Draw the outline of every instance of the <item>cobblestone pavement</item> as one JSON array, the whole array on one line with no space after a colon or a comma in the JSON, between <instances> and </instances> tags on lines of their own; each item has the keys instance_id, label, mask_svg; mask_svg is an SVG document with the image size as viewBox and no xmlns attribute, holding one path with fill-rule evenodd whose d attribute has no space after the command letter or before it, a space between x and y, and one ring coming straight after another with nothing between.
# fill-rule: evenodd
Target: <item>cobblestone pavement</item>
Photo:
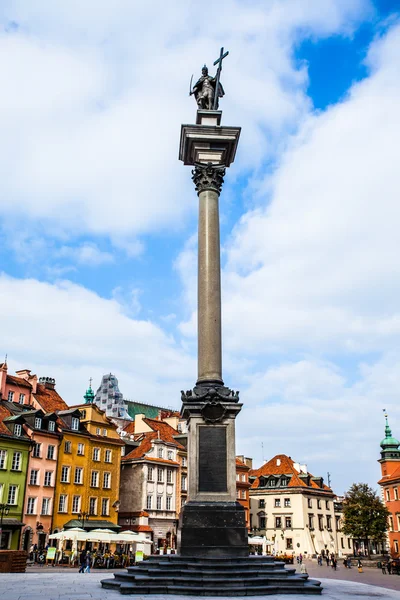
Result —
<instances>
[{"instance_id":1,"label":"cobblestone pavement","mask_svg":"<svg viewBox=\"0 0 400 600\"><path fill-rule=\"evenodd\" d=\"M364 568L362 573L358 573L357 568L346 569L346 568L339 564L336 572L330 567L326 567L326 565L319 567L314 561L305 561L306 566L310 577L315 579L326 578L337 580L342 580L358 582L383 587L389 589L400 591L400 576L396 575L382 574L381 570L376 568Z\"/></svg>"},{"instance_id":2,"label":"cobblestone pavement","mask_svg":"<svg viewBox=\"0 0 400 600\"><path fill-rule=\"evenodd\" d=\"M101 588L100 581L105 576L105 572L93 572L89 574L79 574L73 569L62 572L45 570L41 572L30 572L23 574L0 574L0 600L121 600L122 596L118 592ZM400 592L355 582L320 578L324 589L321 597L325 600L367 600L371 599L388 600L400 600ZM188 596L172 596L153 595L149 596L134 596L145 600L187 600ZM305 595L290 595L290 600L304 600ZM288 596L276 595L273 599L280 600L288 600ZM253 596L252 600L265 600L265 596ZM218 600L224 600L223 596Z\"/></svg>"}]
</instances>

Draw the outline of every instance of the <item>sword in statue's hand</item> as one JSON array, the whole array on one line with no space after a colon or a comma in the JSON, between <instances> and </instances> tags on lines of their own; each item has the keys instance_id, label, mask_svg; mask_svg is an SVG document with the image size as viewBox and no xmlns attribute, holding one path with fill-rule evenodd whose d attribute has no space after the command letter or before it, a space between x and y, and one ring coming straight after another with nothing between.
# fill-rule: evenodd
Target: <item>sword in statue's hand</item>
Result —
<instances>
[{"instance_id":1,"label":"sword in statue's hand","mask_svg":"<svg viewBox=\"0 0 400 600\"><path fill-rule=\"evenodd\" d=\"M189 96L193 95L194 91L192 89L193 74L192 74L190 82L189 95Z\"/></svg>"}]
</instances>

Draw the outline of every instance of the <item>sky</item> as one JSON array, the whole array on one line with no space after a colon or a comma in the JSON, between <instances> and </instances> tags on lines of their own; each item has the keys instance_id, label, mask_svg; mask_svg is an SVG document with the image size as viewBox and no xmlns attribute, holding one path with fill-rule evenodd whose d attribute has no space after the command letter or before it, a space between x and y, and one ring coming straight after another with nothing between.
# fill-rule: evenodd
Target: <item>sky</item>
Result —
<instances>
[{"instance_id":1,"label":"sky","mask_svg":"<svg viewBox=\"0 0 400 600\"><path fill-rule=\"evenodd\" d=\"M334 491L341 495L354 482L367 482L375 488L380 475L379 444L384 434L383 408L388 411L393 434L400 438L400 225L398 143L400 136L400 8L397 0L221 0L217 5L207 0L164 1L46 0L3 0L0 6L0 80L0 356L7 355L10 372L27 367L40 376L54 376L59 393L70 405L81 401L91 376L95 390L106 372L115 373L125 398L180 409L180 390L193 388L196 378L196 273L197 198L188 168L177 160L181 123L195 123L196 104L188 95L191 74L198 78L204 62L211 68L222 46L228 51L221 78L226 94L221 102L222 124L243 127L236 160L227 173L221 197L223 336L223 371L225 384L241 393L243 408L237 419L237 453L252 457L255 466L281 452L306 465L313 475L330 476Z\"/></svg>"}]
</instances>

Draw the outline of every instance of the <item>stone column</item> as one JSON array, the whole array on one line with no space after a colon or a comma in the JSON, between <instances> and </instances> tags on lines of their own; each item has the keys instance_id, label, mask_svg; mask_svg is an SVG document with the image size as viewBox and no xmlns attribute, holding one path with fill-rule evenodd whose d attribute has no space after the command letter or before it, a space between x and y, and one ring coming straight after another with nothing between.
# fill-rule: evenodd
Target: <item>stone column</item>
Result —
<instances>
[{"instance_id":1,"label":"stone column","mask_svg":"<svg viewBox=\"0 0 400 600\"><path fill-rule=\"evenodd\" d=\"M210 163L204 165L197 163L192 173L193 178L199 198L198 262L198 385L204 382L222 384L221 313L220 245L219 222L219 197L226 168L222 166L216 166Z\"/></svg>"}]
</instances>

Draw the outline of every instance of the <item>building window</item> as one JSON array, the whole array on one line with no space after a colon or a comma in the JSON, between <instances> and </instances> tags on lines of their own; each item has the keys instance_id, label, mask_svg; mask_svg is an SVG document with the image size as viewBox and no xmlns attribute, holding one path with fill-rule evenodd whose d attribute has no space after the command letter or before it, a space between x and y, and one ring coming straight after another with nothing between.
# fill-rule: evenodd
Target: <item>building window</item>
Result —
<instances>
[{"instance_id":1,"label":"building window","mask_svg":"<svg viewBox=\"0 0 400 600\"><path fill-rule=\"evenodd\" d=\"M152 497L151 495L147 495L146 508L147 510L151 510L152 508Z\"/></svg>"},{"instance_id":2,"label":"building window","mask_svg":"<svg viewBox=\"0 0 400 600\"><path fill-rule=\"evenodd\" d=\"M101 429L100 428L96 428L96 435L101 435Z\"/></svg>"},{"instance_id":3,"label":"building window","mask_svg":"<svg viewBox=\"0 0 400 600\"><path fill-rule=\"evenodd\" d=\"M260 518L259 516L259 528L261 529L265 529L266 527L266 520L265 516L261 516Z\"/></svg>"},{"instance_id":4,"label":"building window","mask_svg":"<svg viewBox=\"0 0 400 600\"><path fill-rule=\"evenodd\" d=\"M62 466L61 473L61 477L60 481L63 483L69 483L70 477L70 467L68 466Z\"/></svg>"},{"instance_id":5,"label":"building window","mask_svg":"<svg viewBox=\"0 0 400 600\"><path fill-rule=\"evenodd\" d=\"M343 536L341 539L341 548L344 549L345 548Z\"/></svg>"},{"instance_id":6,"label":"building window","mask_svg":"<svg viewBox=\"0 0 400 600\"><path fill-rule=\"evenodd\" d=\"M173 460L173 451L169 450L167 452L167 456L168 460Z\"/></svg>"},{"instance_id":7,"label":"building window","mask_svg":"<svg viewBox=\"0 0 400 600\"><path fill-rule=\"evenodd\" d=\"M246 482L246 475L244 474L241 475L241 480L242 482Z\"/></svg>"},{"instance_id":8,"label":"building window","mask_svg":"<svg viewBox=\"0 0 400 600\"><path fill-rule=\"evenodd\" d=\"M78 431L79 429L80 422L79 418L73 417L72 416L71 425L71 429L75 431Z\"/></svg>"},{"instance_id":9,"label":"building window","mask_svg":"<svg viewBox=\"0 0 400 600\"><path fill-rule=\"evenodd\" d=\"M394 546L395 554L398 554L399 552L399 545L397 540L394 540Z\"/></svg>"},{"instance_id":10,"label":"building window","mask_svg":"<svg viewBox=\"0 0 400 600\"><path fill-rule=\"evenodd\" d=\"M107 472L104 472L103 475L103 488L106 489L110 489L111 487L111 473Z\"/></svg>"},{"instance_id":11,"label":"building window","mask_svg":"<svg viewBox=\"0 0 400 600\"><path fill-rule=\"evenodd\" d=\"M286 487L288 484L288 479L286 478L282 478L281 481L281 486L282 486Z\"/></svg>"},{"instance_id":12,"label":"building window","mask_svg":"<svg viewBox=\"0 0 400 600\"><path fill-rule=\"evenodd\" d=\"M102 501L102 516L109 516L109 499L107 498L103 498Z\"/></svg>"},{"instance_id":13,"label":"building window","mask_svg":"<svg viewBox=\"0 0 400 600\"><path fill-rule=\"evenodd\" d=\"M326 501L326 510L330 510L330 508L329 501Z\"/></svg>"},{"instance_id":14,"label":"building window","mask_svg":"<svg viewBox=\"0 0 400 600\"><path fill-rule=\"evenodd\" d=\"M55 446L53 445L49 445L47 449L47 459L52 460L54 460L54 456Z\"/></svg>"},{"instance_id":15,"label":"building window","mask_svg":"<svg viewBox=\"0 0 400 600\"><path fill-rule=\"evenodd\" d=\"M94 448L93 451L93 460L96 461L100 461L100 449L98 448Z\"/></svg>"},{"instance_id":16,"label":"building window","mask_svg":"<svg viewBox=\"0 0 400 600\"><path fill-rule=\"evenodd\" d=\"M58 512L65 513L67 512L67 495L65 494L61 494L59 498L59 503Z\"/></svg>"},{"instance_id":17,"label":"building window","mask_svg":"<svg viewBox=\"0 0 400 600\"><path fill-rule=\"evenodd\" d=\"M392 516L389 516L389 529L392 533L394 531L394 527L393 518Z\"/></svg>"},{"instance_id":18,"label":"building window","mask_svg":"<svg viewBox=\"0 0 400 600\"><path fill-rule=\"evenodd\" d=\"M351 540L352 539L348 538L348 549L351 549L352 547Z\"/></svg>"},{"instance_id":19,"label":"building window","mask_svg":"<svg viewBox=\"0 0 400 600\"><path fill-rule=\"evenodd\" d=\"M0 469L5 469L6 467L7 451L5 450L0 450Z\"/></svg>"},{"instance_id":20,"label":"building window","mask_svg":"<svg viewBox=\"0 0 400 600\"><path fill-rule=\"evenodd\" d=\"M153 467L148 466L147 471L147 477L148 481L154 481L153 468Z\"/></svg>"},{"instance_id":21,"label":"building window","mask_svg":"<svg viewBox=\"0 0 400 600\"><path fill-rule=\"evenodd\" d=\"M38 417L36 417L34 423L34 427L37 429L41 429L42 425L42 419Z\"/></svg>"},{"instance_id":22,"label":"building window","mask_svg":"<svg viewBox=\"0 0 400 600\"><path fill-rule=\"evenodd\" d=\"M27 514L31 515L35 514L35 506L36 498L30 497L28 497L27 504Z\"/></svg>"},{"instance_id":23,"label":"building window","mask_svg":"<svg viewBox=\"0 0 400 600\"><path fill-rule=\"evenodd\" d=\"M25 394L24 393L20 393L19 396L19 402L20 404L24 404L25 396Z\"/></svg>"},{"instance_id":24,"label":"building window","mask_svg":"<svg viewBox=\"0 0 400 600\"><path fill-rule=\"evenodd\" d=\"M308 522L309 527L311 530L314 529L314 515L310 514L308 516L309 524Z\"/></svg>"},{"instance_id":25,"label":"building window","mask_svg":"<svg viewBox=\"0 0 400 600\"><path fill-rule=\"evenodd\" d=\"M95 498L91 497L89 500L89 513L92 517L93 516L97 515L97 498Z\"/></svg>"},{"instance_id":26,"label":"building window","mask_svg":"<svg viewBox=\"0 0 400 600\"><path fill-rule=\"evenodd\" d=\"M275 517L275 527L276 529L280 529L282 526L282 518L280 517Z\"/></svg>"},{"instance_id":27,"label":"building window","mask_svg":"<svg viewBox=\"0 0 400 600\"><path fill-rule=\"evenodd\" d=\"M307 501L308 508L312 508L312 499L310 498L308 498Z\"/></svg>"},{"instance_id":28,"label":"building window","mask_svg":"<svg viewBox=\"0 0 400 600\"><path fill-rule=\"evenodd\" d=\"M49 487L52 485L52 471L47 471L45 472L44 481L44 486Z\"/></svg>"},{"instance_id":29,"label":"building window","mask_svg":"<svg viewBox=\"0 0 400 600\"><path fill-rule=\"evenodd\" d=\"M14 397L14 393L13 391L9 391L8 394L8 401L12 402Z\"/></svg>"},{"instance_id":30,"label":"building window","mask_svg":"<svg viewBox=\"0 0 400 600\"><path fill-rule=\"evenodd\" d=\"M84 454L84 451L85 447L83 443L78 443L77 454L81 456L85 455Z\"/></svg>"},{"instance_id":31,"label":"building window","mask_svg":"<svg viewBox=\"0 0 400 600\"><path fill-rule=\"evenodd\" d=\"M75 514L80 512L81 496L77 495L75 495L73 496L72 507L72 513L76 513Z\"/></svg>"},{"instance_id":32,"label":"building window","mask_svg":"<svg viewBox=\"0 0 400 600\"><path fill-rule=\"evenodd\" d=\"M172 471L171 469L167 469L167 483L172 483Z\"/></svg>"},{"instance_id":33,"label":"building window","mask_svg":"<svg viewBox=\"0 0 400 600\"><path fill-rule=\"evenodd\" d=\"M43 498L42 500L41 515L49 515L50 513L50 498Z\"/></svg>"},{"instance_id":34,"label":"building window","mask_svg":"<svg viewBox=\"0 0 400 600\"><path fill-rule=\"evenodd\" d=\"M158 495L157 498L156 504L157 506L157 510L161 510L162 508L162 496Z\"/></svg>"},{"instance_id":35,"label":"building window","mask_svg":"<svg viewBox=\"0 0 400 600\"><path fill-rule=\"evenodd\" d=\"M328 531L331 531L332 529L332 519L330 515L327 515L326 518L327 523L327 527Z\"/></svg>"},{"instance_id":36,"label":"building window","mask_svg":"<svg viewBox=\"0 0 400 600\"><path fill-rule=\"evenodd\" d=\"M33 448L32 456L36 458L40 458L41 456L41 444L36 442Z\"/></svg>"},{"instance_id":37,"label":"building window","mask_svg":"<svg viewBox=\"0 0 400 600\"><path fill-rule=\"evenodd\" d=\"M72 449L72 445L71 441L65 441L64 448L65 453L71 453Z\"/></svg>"},{"instance_id":38,"label":"building window","mask_svg":"<svg viewBox=\"0 0 400 600\"><path fill-rule=\"evenodd\" d=\"M112 461L112 451L108 449L106 449L105 452L105 462L107 463L111 463Z\"/></svg>"},{"instance_id":39,"label":"building window","mask_svg":"<svg viewBox=\"0 0 400 600\"><path fill-rule=\"evenodd\" d=\"M186 467L187 465L187 458L183 456L182 459L182 467Z\"/></svg>"},{"instance_id":40,"label":"building window","mask_svg":"<svg viewBox=\"0 0 400 600\"><path fill-rule=\"evenodd\" d=\"M50 432L54 432L55 430L55 421L49 421L48 424L48 429Z\"/></svg>"},{"instance_id":41,"label":"building window","mask_svg":"<svg viewBox=\"0 0 400 600\"><path fill-rule=\"evenodd\" d=\"M290 517L285 517L285 527L288 528L292 528L292 518Z\"/></svg>"},{"instance_id":42,"label":"building window","mask_svg":"<svg viewBox=\"0 0 400 600\"><path fill-rule=\"evenodd\" d=\"M398 497L398 488L396 488L398 487L394 488L394 499L396 500L400 499Z\"/></svg>"},{"instance_id":43,"label":"building window","mask_svg":"<svg viewBox=\"0 0 400 600\"><path fill-rule=\"evenodd\" d=\"M274 505L275 507L279 507L281 506L281 502L280 499L276 498L275 499Z\"/></svg>"},{"instance_id":44,"label":"building window","mask_svg":"<svg viewBox=\"0 0 400 600\"><path fill-rule=\"evenodd\" d=\"M293 548L293 539L291 538L286 538L286 549L288 550L292 550Z\"/></svg>"},{"instance_id":45,"label":"building window","mask_svg":"<svg viewBox=\"0 0 400 600\"><path fill-rule=\"evenodd\" d=\"M75 468L74 483L77 484L82 484L83 474L83 468L81 467L77 467Z\"/></svg>"},{"instance_id":46,"label":"building window","mask_svg":"<svg viewBox=\"0 0 400 600\"><path fill-rule=\"evenodd\" d=\"M121 448L121 455L122 457L125 456L125 448L123 445Z\"/></svg>"},{"instance_id":47,"label":"building window","mask_svg":"<svg viewBox=\"0 0 400 600\"><path fill-rule=\"evenodd\" d=\"M246 498L246 490L241 490L241 497L244 501Z\"/></svg>"},{"instance_id":48,"label":"building window","mask_svg":"<svg viewBox=\"0 0 400 600\"><path fill-rule=\"evenodd\" d=\"M91 476L91 487L99 487L99 472L97 471L92 471Z\"/></svg>"},{"instance_id":49,"label":"building window","mask_svg":"<svg viewBox=\"0 0 400 600\"><path fill-rule=\"evenodd\" d=\"M187 489L187 479L186 475L182 475L181 478L181 487L182 491L186 491Z\"/></svg>"},{"instance_id":50,"label":"building window","mask_svg":"<svg viewBox=\"0 0 400 600\"><path fill-rule=\"evenodd\" d=\"M161 483L162 481L163 483L163 469L161 468L157 468L157 482Z\"/></svg>"},{"instance_id":51,"label":"building window","mask_svg":"<svg viewBox=\"0 0 400 600\"><path fill-rule=\"evenodd\" d=\"M107 429L103 429L103 436L106 437L108 432L107 433Z\"/></svg>"},{"instance_id":52,"label":"building window","mask_svg":"<svg viewBox=\"0 0 400 600\"><path fill-rule=\"evenodd\" d=\"M163 458L163 448L161 447L159 447L157 453L158 458Z\"/></svg>"},{"instance_id":53,"label":"building window","mask_svg":"<svg viewBox=\"0 0 400 600\"><path fill-rule=\"evenodd\" d=\"M317 508L320 509L321 509L321 500L319 499L317 499Z\"/></svg>"},{"instance_id":54,"label":"building window","mask_svg":"<svg viewBox=\"0 0 400 600\"><path fill-rule=\"evenodd\" d=\"M265 501L264 499L260 499L258 505L259 508L265 508Z\"/></svg>"},{"instance_id":55,"label":"building window","mask_svg":"<svg viewBox=\"0 0 400 600\"><path fill-rule=\"evenodd\" d=\"M388 488L386 491L386 497L387 501L390 501L390 491Z\"/></svg>"},{"instance_id":56,"label":"building window","mask_svg":"<svg viewBox=\"0 0 400 600\"><path fill-rule=\"evenodd\" d=\"M241 490L237 489L236 494L236 498L239 499L240 499L240 491Z\"/></svg>"},{"instance_id":57,"label":"building window","mask_svg":"<svg viewBox=\"0 0 400 600\"><path fill-rule=\"evenodd\" d=\"M172 503L172 499L171 496L167 496L166 501L166 510L169 511L171 510Z\"/></svg>"},{"instance_id":58,"label":"building window","mask_svg":"<svg viewBox=\"0 0 400 600\"><path fill-rule=\"evenodd\" d=\"M323 515L318 515L318 524L319 530L323 530L324 527L323 522Z\"/></svg>"},{"instance_id":59,"label":"building window","mask_svg":"<svg viewBox=\"0 0 400 600\"><path fill-rule=\"evenodd\" d=\"M30 473L30 485L38 485L38 477L39 471L35 469L32 469Z\"/></svg>"},{"instance_id":60,"label":"building window","mask_svg":"<svg viewBox=\"0 0 400 600\"><path fill-rule=\"evenodd\" d=\"M274 479L270 479L269 482L269 486L271 487L275 487L276 485L276 480Z\"/></svg>"},{"instance_id":61,"label":"building window","mask_svg":"<svg viewBox=\"0 0 400 600\"><path fill-rule=\"evenodd\" d=\"M16 505L17 503L17 498L18 486L14 485L10 485L8 491L8 495L7 504L12 505Z\"/></svg>"},{"instance_id":62,"label":"building window","mask_svg":"<svg viewBox=\"0 0 400 600\"><path fill-rule=\"evenodd\" d=\"M22 428L21 424L15 424L14 427L14 435L18 437L20 437L22 433Z\"/></svg>"},{"instance_id":63,"label":"building window","mask_svg":"<svg viewBox=\"0 0 400 600\"><path fill-rule=\"evenodd\" d=\"M21 469L22 457L22 453L20 452L14 452L13 455L12 465L11 470L16 471L20 471Z\"/></svg>"},{"instance_id":64,"label":"building window","mask_svg":"<svg viewBox=\"0 0 400 600\"><path fill-rule=\"evenodd\" d=\"M284 507L291 507L291 503L290 498L285 498L284 501Z\"/></svg>"}]
</instances>

